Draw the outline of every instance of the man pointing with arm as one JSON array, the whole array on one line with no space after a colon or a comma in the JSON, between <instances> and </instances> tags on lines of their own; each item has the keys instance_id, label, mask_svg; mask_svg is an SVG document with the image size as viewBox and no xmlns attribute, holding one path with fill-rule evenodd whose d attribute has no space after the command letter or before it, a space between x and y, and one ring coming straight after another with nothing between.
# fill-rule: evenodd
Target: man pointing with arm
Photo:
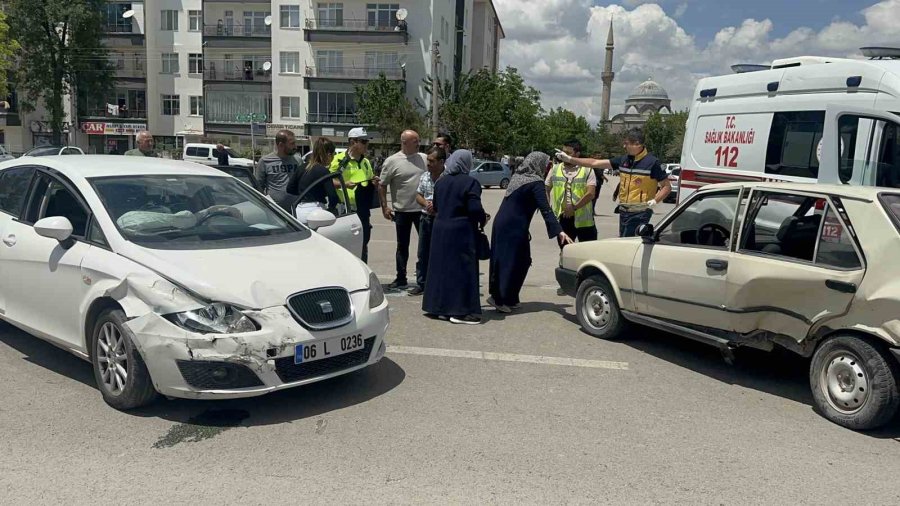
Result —
<instances>
[{"instance_id":1,"label":"man pointing with arm","mask_svg":"<svg viewBox=\"0 0 900 506\"><path fill-rule=\"evenodd\" d=\"M638 129L632 129L626 134L623 146L628 155L610 159L575 158L563 152L557 152L555 157L564 162L587 167L602 169L612 168L619 170L620 178L618 193L619 199L618 211L620 220L620 237L632 237L636 235L636 230L639 225L649 223L653 213L653 208L656 204L665 200L671 190L671 185L657 158L647 152L642 131Z\"/></svg>"}]
</instances>

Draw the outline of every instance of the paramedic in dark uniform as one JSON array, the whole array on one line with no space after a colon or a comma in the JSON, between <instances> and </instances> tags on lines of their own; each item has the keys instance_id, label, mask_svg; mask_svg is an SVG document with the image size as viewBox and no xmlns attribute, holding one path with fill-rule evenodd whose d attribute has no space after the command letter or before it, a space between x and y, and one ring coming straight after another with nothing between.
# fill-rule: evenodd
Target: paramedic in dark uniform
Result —
<instances>
[{"instance_id":1,"label":"paramedic in dark uniform","mask_svg":"<svg viewBox=\"0 0 900 506\"><path fill-rule=\"evenodd\" d=\"M620 219L620 237L632 237L636 235L636 230L639 225L649 223L653 213L653 207L658 203L663 202L670 192L671 187L666 174L657 158L647 152L642 131L638 129L633 129L626 133L623 146L627 154L613 159L574 158L558 151L556 155L559 160L580 166L598 169L618 169L620 178L618 192L619 202L617 209Z\"/></svg>"}]
</instances>

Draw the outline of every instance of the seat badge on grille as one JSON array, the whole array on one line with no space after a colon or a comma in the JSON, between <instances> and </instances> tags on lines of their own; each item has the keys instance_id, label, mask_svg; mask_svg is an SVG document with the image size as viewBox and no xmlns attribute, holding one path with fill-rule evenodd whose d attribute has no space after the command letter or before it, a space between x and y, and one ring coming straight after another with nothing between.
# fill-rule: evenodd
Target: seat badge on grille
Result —
<instances>
[{"instance_id":1,"label":"seat badge on grille","mask_svg":"<svg viewBox=\"0 0 900 506\"><path fill-rule=\"evenodd\" d=\"M323 314L327 315L333 313L333 307L331 303L327 301L319 301L318 304Z\"/></svg>"}]
</instances>

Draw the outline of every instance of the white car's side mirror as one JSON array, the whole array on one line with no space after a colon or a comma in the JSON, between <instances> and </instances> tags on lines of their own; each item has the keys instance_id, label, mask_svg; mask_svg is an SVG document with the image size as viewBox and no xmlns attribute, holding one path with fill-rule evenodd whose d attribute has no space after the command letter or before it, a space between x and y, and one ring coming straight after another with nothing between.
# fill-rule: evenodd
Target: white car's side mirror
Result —
<instances>
[{"instance_id":1,"label":"white car's side mirror","mask_svg":"<svg viewBox=\"0 0 900 506\"><path fill-rule=\"evenodd\" d=\"M37 234L43 237L54 239L62 243L64 247L68 247L65 243L69 242L73 231L72 225L68 218L60 216L45 217L34 224L34 228Z\"/></svg>"},{"instance_id":2,"label":"white car's side mirror","mask_svg":"<svg viewBox=\"0 0 900 506\"><path fill-rule=\"evenodd\" d=\"M307 216L307 225L310 229L315 230L322 228L331 226L335 224L337 219L333 214L326 210L322 209L316 209Z\"/></svg>"}]
</instances>

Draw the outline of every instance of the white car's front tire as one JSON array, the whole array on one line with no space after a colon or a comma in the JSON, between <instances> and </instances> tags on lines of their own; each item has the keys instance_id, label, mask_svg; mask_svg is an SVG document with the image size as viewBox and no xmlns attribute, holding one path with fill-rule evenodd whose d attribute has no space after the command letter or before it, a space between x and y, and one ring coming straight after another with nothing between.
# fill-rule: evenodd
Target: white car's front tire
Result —
<instances>
[{"instance_id":1,"label":"white car's front tire","mask_svg":"<svg viewBox=\"0 0 900 506\"><path fill-rule=\"evenodd\" d=\"M159 396L153 386L149 372L133 342L133 334L125 324L126 318L123 310L110 308L103 311L98 317L90 340L92 365L99 390L107 404L119 410L129 410L152 403Z\"/></svg>"}]
</instances>

